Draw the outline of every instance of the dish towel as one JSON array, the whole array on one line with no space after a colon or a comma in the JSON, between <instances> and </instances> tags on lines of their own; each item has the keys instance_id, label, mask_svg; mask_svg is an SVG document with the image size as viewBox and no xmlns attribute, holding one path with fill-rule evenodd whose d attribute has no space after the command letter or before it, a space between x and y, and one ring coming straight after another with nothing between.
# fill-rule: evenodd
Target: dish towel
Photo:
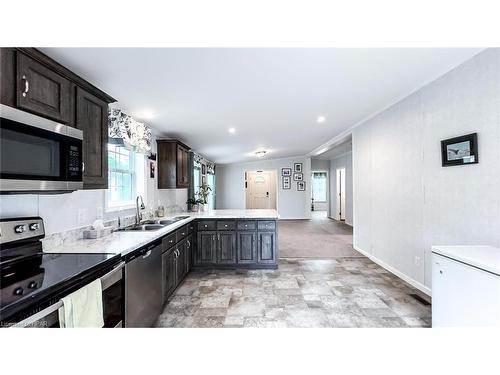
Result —
<instances>
[{"instance_id":1,"label":"dish towel","mask_svg":"<svg viewBox=\"0 0 500 375\"><path fill-rule=\"evenodd\" d=\"M97 279L89 284L61 299L63 306L58 310L60 326L62 328L101 328L104 324L103 316L102 293L101 279Z\"/></svg>"}]
</instances>

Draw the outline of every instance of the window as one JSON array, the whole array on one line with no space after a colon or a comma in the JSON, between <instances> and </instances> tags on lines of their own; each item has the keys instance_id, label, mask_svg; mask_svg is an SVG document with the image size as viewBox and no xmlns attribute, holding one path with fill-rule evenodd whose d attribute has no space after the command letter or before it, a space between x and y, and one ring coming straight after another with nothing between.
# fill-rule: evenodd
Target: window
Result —
<instances>
[{"instance_id":1,"label":"window","mask_svg":"<svg viewBox=\"0 0 500 375\"><path fill-rule=\"evenodd\" d=\"M133 207L135 203L135 196L144 194L144 155L130 151L123 147L118 145L108 144L108 187L106 204L108 211L111 210Z\"/></svg>"},{"instance_id":2,"label":"window","mask_svg":"<svg viewBox=\"0 0 500 375\"><path fill-rule=\"evenodd\" d=\"M314 202L327 202L327 172L312 172L312 197L314 200Z\"/></svg>"}]
</instances>

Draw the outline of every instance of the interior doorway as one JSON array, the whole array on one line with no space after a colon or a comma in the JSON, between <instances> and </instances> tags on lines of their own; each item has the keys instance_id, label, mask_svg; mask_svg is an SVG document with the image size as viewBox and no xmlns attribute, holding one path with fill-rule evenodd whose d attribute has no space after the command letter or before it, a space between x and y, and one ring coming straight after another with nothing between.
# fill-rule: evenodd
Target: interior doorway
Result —
<instances>
[{"instance_id":1,"label":"interior doorway","mask_svg":"<svg viewBox=\"0 0 500 375\"><path fill-rule=\"evenodd\" d=\"M336 206L338 212L335 213L336 220L345 221L345 168L340 168L336 170L337 195L337 202Z\"/></svg>"},{"instance_id":2,"label":"interior doorway","mask_svg":"<svg viewBox=\"0 0 500 375\"><path fill-rule=\"evenodd\" d=\"M277 175L276 171L247 171L245 174L245 183L246 205L246 209L277 209Z\"/></svg>"}]
</instances>

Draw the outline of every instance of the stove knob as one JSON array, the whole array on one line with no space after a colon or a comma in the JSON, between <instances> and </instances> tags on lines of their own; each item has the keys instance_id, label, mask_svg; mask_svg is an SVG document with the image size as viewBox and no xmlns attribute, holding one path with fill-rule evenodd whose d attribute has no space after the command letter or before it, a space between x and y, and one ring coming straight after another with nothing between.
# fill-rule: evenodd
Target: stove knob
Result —
<instances>
[{"instance_id":1,"label":"stove knob","mask_svg":"<svg viewBox=\"0 0 500 375\"><path fill-rule=\"evenodd\" d=\"M31 231L35 231L39 229L40 227L38 223L33 223L29 225L30 232Z\"/></svg>"},{"instance_id":2,"label":"stove knob","mask_svg":"<svg viewBox=\"0 0 500 375\"><path fill-rule=\"evenodd\" d=\"M23 294L23 288L19 287L15 289L14 288L13 294L17 296L19 296Z\"/></svg>"},{"instance_id":3,"label":"stove knob","mask_svg":"<svg viewBox=\"0 0 500 375\"><path fill-rule=\"evenodd\" d=\"M22 233L26 230L26 226L24 225L16 225L14 229L16 233Z\"/></svg>"},{"instance_id":4,"label":"stove knob","mask_svg":"<svg viewBox=\"0 0 500 375\"><path fill-rule=\"evenodd\" d=\"M30 283L29 281L28 288L31 289L35 289L37 286L38 285L37 282L33 281L31 281Z\"/></svg>"}]
</instances>

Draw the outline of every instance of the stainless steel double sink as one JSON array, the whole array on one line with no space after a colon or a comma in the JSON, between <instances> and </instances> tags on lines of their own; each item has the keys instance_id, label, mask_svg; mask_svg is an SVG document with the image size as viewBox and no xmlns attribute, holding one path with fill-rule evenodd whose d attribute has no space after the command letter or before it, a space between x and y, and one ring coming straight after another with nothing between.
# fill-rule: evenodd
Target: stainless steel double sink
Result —
<instances>
[{"instance_id":1,"label":"stainless steel double sink","mask_svg":"<svg viewBox=\"0 0 500 375\"><path fill-rule=\"evenodd\" d=\"M147 220L138 225L137 224L130 226L118 229L120 231L151 231L158 230L172 224L176 222L190 217L188 216L177 216L177 217L166 219Z\"/></svg>"}]
</instances>

